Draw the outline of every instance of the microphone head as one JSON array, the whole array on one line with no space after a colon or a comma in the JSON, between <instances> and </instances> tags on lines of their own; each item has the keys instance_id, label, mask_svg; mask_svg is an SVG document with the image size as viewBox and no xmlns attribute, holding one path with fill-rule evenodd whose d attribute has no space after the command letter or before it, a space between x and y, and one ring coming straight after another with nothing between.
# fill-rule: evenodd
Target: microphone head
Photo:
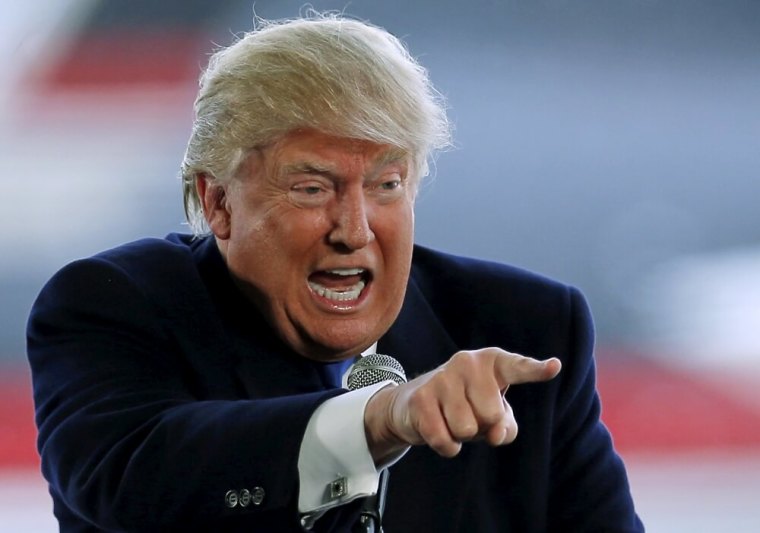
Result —
<instances>
[{"instance_id":1,"label":"microphone head","mask_svg":"<svg viewBox=\"0 0 760 533\"><path fill-rule=\"evenodd\" d=\"M407 379L403 368L397 360L390 356L382 354L368 354L357 361L350 371L347 380L347 389L354 390L379 383L390 379L398 384L406 383Z\"/></svg>"}]
</instances>

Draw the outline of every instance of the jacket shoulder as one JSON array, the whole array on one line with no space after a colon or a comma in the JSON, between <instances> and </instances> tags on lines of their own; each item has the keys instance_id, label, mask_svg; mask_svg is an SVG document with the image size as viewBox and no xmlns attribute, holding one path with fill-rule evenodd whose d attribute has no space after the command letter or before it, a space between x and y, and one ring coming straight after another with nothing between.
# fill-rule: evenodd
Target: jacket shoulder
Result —
<instances>
[{"instance_id":1,"label":"jacket shoulder","mask_svg":"<svg viewBox=\"0 0 760 533\"><path fill-rule=\"evenodd\" d=\"M138 283L150 283L152 279L161 280L166 280L166 275L176 274L177 267L181 265L190 265L193 261L192 251L194 246L191 241L182 239L186 236L171 234L166 239L152 238L146 238L123 244L98 253L90 257L76 260L61 268L52 278L48 285L55 284L60 278L67 279L95 271L119 271L125 276Z\"/></svg>"},{"instance_id":2,"label":"jacket shoulder","mask_svg":"<svg viewBox=\"0 0 760 533\"><path fill-rule=\"evenodd\" d=\"M580 312L585 323L591 328L591 321L584 298L577 289L568 285L520 268L495 262L452 255L417 246L414 253L412 278L439 319L457 342L475 346L497 345L525 354L546 349L538 346L551 339L558 341L569 333L572 316Z\"/></svg>"},{"instance_id":3,"label":"jacket shoulder","mask_svg":"<svg viewBox=\"0 0 760 533\"><path fill-rule=\"evenodd\" d=\"M85 262L89 260L104 261L126 269L130 272L149 271L153 269L170 269L177 263L192 261L192 252L196 243L184 235L171 234L164 239L156 238L145 238L124 244L99 253L88 259L80 260Z\"/></svg>"},{"instance_id":4,"label":"jacket shoulder","mask_svg":"<svg viewBox=\"0 0 760 533\"><path fill-rule=\"evenodd\" d=\"M68 308L73 301L83 306L85 301L95 305L114 305L118 302L132 301L136 298L154 302L162 301L170 286L193 284L200 281L193 255L194 243L171 234L166 239L148 238L127 243L86 258L75 260L57 271L41 290L32 308L30 319L34 319L42 312L56 308Z\"/></svg>"},{"instance_id":5,"label":"jacket shoulder","mask_svg":"<svg viewBox=\"0 0 760 533\"><path fill-rule=\"evenodd\" d=\"M414 252L412 277L426 295L441 293L463 305L472 306L484 301L495 300L506 306L511 302L536 305L547 299L563 298L573 288L565 284L542 275L517 267L492 261L459 256L438 251L417 245Z\"/></svg>"}]
</instances>

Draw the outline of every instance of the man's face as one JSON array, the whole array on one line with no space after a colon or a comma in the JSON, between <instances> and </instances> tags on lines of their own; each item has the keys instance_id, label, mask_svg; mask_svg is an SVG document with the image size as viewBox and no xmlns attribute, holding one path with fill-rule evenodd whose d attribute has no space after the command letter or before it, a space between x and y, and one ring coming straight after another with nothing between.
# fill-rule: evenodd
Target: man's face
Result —
<instances>
[{"instance_id":1,"label":"man's face","mask_svg":"<svg viewBox=\"0 0 760 533\"><path fill-rule=\"evenodd\" d=\"M313 131L292 132L275 143L250 154L241 173L226 185L223 199L200 184L206 215L231 273L285 342L305 357L324 361L341 359L360 353L386 332L401 308L410 269L413 241L415 181L408 155L388 145L336 137Z\"/></svg>"}]
</instances>

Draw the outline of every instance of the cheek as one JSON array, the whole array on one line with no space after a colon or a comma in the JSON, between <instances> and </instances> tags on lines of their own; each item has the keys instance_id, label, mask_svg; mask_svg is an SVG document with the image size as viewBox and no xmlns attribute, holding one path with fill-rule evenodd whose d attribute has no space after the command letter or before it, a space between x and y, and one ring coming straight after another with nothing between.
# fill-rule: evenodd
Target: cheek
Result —
<instances>
[{"instance_id":1,"label":"cheek","mask_svg":"<svg viewBox=\"0 0 760 533\"><path fill-rule=\"evenodd\" d=\"M393 268L392 273L398 273L400 268L407 266L411 261L414 231L414 213L410 206L404 209L397 210L392 214L388 214L382 219L382 223L376 230L376 235L383 245L385 260L392 263Z\"/></svg>"},{"instance_id":2,"label":"cheek","mask_svg":"<svg viewBox=\"0 0 760 533\"><path fill-rule=\"evenodd\" d=\"M405 204L402 208L398 209L393 215L389 215L386 220L392 221L391 222L396 239L400 242L407 243L413 241L414 235L414 225L415 221L413 205L411 202Z\"/></svg>"},{"instance_id":3,"label":"cheek","mask_svg":"<svg viewBox=\"0 0 760 533\"><path fill-rule=\"evenodd\" d=\"M292 256L294 260L303 259L305 252L312 248L318 247L324 243L329 232L329 224L326 214L316 210L298 210L290 213L275 217L268 223L269 229L268 234L277 241L273 243Z\"/></svg>"}]
</instances>

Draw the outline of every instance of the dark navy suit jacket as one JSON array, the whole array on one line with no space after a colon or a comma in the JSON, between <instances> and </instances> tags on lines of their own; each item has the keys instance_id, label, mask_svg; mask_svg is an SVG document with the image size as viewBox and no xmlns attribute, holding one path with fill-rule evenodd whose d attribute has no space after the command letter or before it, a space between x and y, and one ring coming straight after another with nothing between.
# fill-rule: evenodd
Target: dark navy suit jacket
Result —
<instances>
[{"instance_id":1,"label":"dark navy suit jacket","mask_svg":"<svg viewBox=\"0 0 760 533\"><path fill-rule=\"evenodd\" d=\"M171 235L166 240L146 239L67 265L44 287L32 310L28 331L28 354L31 363L42 466L62 531L299 531L297 456L305 427L316 406L343 390L325 387L315 364L295 354L276 337L253 306L236 289L213 240ZM467 443L455 459L443 459L424 446L414 447L392 468L384 522L386 533L642 531L631 500L624 468L601 421L592 355L593 333L587 306L577 290L504 265L450 256L417 246L407 293L400 316L379 342L378 351L397 357L411 377L433 369L459 350L495 346L537 358L558 356L564 369L553 382L513 386L506 395L520 427L513 444L494 449L482 443ZM316 523L315 531L346 531L355 520L359 501L331 511ZM231 489L239 496L237 505L229 507Z\"/></svg>"}]
</instances>

